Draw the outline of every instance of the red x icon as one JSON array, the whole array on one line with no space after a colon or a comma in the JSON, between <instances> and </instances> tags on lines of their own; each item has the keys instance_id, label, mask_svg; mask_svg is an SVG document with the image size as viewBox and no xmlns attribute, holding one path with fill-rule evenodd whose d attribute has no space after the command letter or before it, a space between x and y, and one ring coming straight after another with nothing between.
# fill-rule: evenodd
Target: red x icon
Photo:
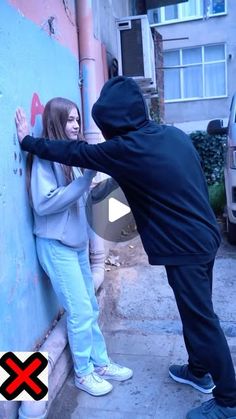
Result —
<instances>
[{"instance_id":1,"label":"red x icon","mask_svg":"<svg viewBox=\"0 0 236 419\"><path fill-rule=\"evenodd\" d=\"M44 385L41 380L39 380L38 376L47 366L48 362L44 355L39 352L35 352L28 357L24 363L12 352L7 352L1 357L0 362L0 366L10 375L8 379L4 382L0 388L1 394L8 400L13 400L24 390L35 400L40 400L47 394L48 390L47 386Z\"/></svg>"}]
</instances>

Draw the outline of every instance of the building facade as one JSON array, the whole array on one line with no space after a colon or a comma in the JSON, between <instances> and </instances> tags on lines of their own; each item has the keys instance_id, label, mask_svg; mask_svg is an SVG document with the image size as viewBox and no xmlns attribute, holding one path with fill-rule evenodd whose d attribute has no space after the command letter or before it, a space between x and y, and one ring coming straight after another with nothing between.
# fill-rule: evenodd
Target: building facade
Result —
<instances>
[{"instance_id":1,"label":"building facade","mask_svg":"<svg viewBox=\"0 0 236 419\"><path fill-rule=\"evenodd\" d=\"M155 26L163 37L164 63L165 118L166 123L176 125L188 132L200 129L206 129L208 121L212 119L221 118L227 123L231 100L236 88L235 80L236 62L236 29L235 25L236 13L236 5L234 0L190 0L186 2L150 10L148 14L151 27Z\"/></svg>"}]
</instances>

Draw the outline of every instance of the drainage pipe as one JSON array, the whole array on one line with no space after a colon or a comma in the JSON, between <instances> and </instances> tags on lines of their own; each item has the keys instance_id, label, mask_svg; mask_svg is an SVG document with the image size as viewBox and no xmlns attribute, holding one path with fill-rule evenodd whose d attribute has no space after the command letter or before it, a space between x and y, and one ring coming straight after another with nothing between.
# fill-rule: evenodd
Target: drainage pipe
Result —
<instances>
[{"instance_id":1,"label":"drainage pipe","mask_svg":"<svg viewBox=\"0 0 236 419\"><path fill-rule=\"evenodd\" d=\"M94 37L92 1L91 0L77 0L76 3L77 22L79 30L79 45L80 67L82 90L83 116L83 130L86 141L91 144L95 144L103 140L101 133L93 120L91 113L92 107L98 97L98 77L104 78L104 73L101 61L96 60L97 52L97 48L100 47L102 56L102 45ZM105 255L104 240L92 231L90 238L90 262L96 291L100 286L104 279L104 267ZM102 180L102 174L98 173L95 179L95 184L101 180Z\"/></svg>"}]
</instances>

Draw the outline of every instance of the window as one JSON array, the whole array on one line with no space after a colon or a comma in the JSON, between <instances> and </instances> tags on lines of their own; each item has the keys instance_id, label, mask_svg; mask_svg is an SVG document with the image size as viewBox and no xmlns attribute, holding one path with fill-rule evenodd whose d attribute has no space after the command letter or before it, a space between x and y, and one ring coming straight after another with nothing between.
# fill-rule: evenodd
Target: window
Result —
<instances>
[{"instance_id":1,"label":"window","mask_svg":"<svg viewBox=\"0 0 236 419\"><path fill-rule=\"evenodd\" d=\"M200 47L185 48L178 50L172 50L164 52L164 88L166 101L190 99L196 99L220 97L226 95L226 69L225 48L225 44L213 44L215 45L199 46Z\"/></svg>"},{"instance_id":2,"label":"window","mask_svg":"<svg viewBox=\"0 0 236 419\"><path fill-rule=\"evenodd\" d=\"M170 20L177 19L178 17L178 6L176 5L169 5L164 8L164 16L165 20Z\"/></svg>"},{"instance_id":3,"label":"window","mask_svg":"<svg viewBox=\"0 0 236 419\"><path fill-rule=\"evenodd\" d=\"M225 12L225 1L223 0L212 0L210 3L210 14L214 14L223 13Z\"/></svg>"},{"instance_id":4,"label":"window","mask_svg":"<svg viewBox=\"0 0 236 419\"><path fill-rule=\"evenodd\" d=\"M148 10L148 15L149 21L151 25L160 24L170 23L192 19L196 18L200 18L206 15L212 16L224 13L226 12L226 0L187 0L189 1L180 4L172 5L167 6L154 9Z\"/></svg>"}]
</instances>

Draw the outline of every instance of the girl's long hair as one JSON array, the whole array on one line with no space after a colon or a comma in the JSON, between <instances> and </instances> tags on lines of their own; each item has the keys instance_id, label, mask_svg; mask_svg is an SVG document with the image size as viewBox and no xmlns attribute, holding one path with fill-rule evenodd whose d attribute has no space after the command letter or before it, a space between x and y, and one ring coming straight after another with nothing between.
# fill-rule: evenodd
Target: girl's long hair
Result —
<instances>
[{"instance_id":1,"label":"girl's long hair","mask_svg":"<svg viewBox=\"0 0 236 419\"><path fill-rule=\"evenodd\" d=\"M73 108L76 108L78 113L80 130L79 139L82 139L81 130L81 119L79 109L75 103L67 99L59 97L55 97L46 103L42 117L42 123L43 127L42 132L42 137L52 140L69 140L65 132L65 128L67 123L69 114ZM31 199L30 187L32 166L33 162L33 155L29 153L27 157L27 189ZM61 165L63 171L66 179L69 184L73 179L73 170L71 166Z\"/></svg>"}]
</instances>

